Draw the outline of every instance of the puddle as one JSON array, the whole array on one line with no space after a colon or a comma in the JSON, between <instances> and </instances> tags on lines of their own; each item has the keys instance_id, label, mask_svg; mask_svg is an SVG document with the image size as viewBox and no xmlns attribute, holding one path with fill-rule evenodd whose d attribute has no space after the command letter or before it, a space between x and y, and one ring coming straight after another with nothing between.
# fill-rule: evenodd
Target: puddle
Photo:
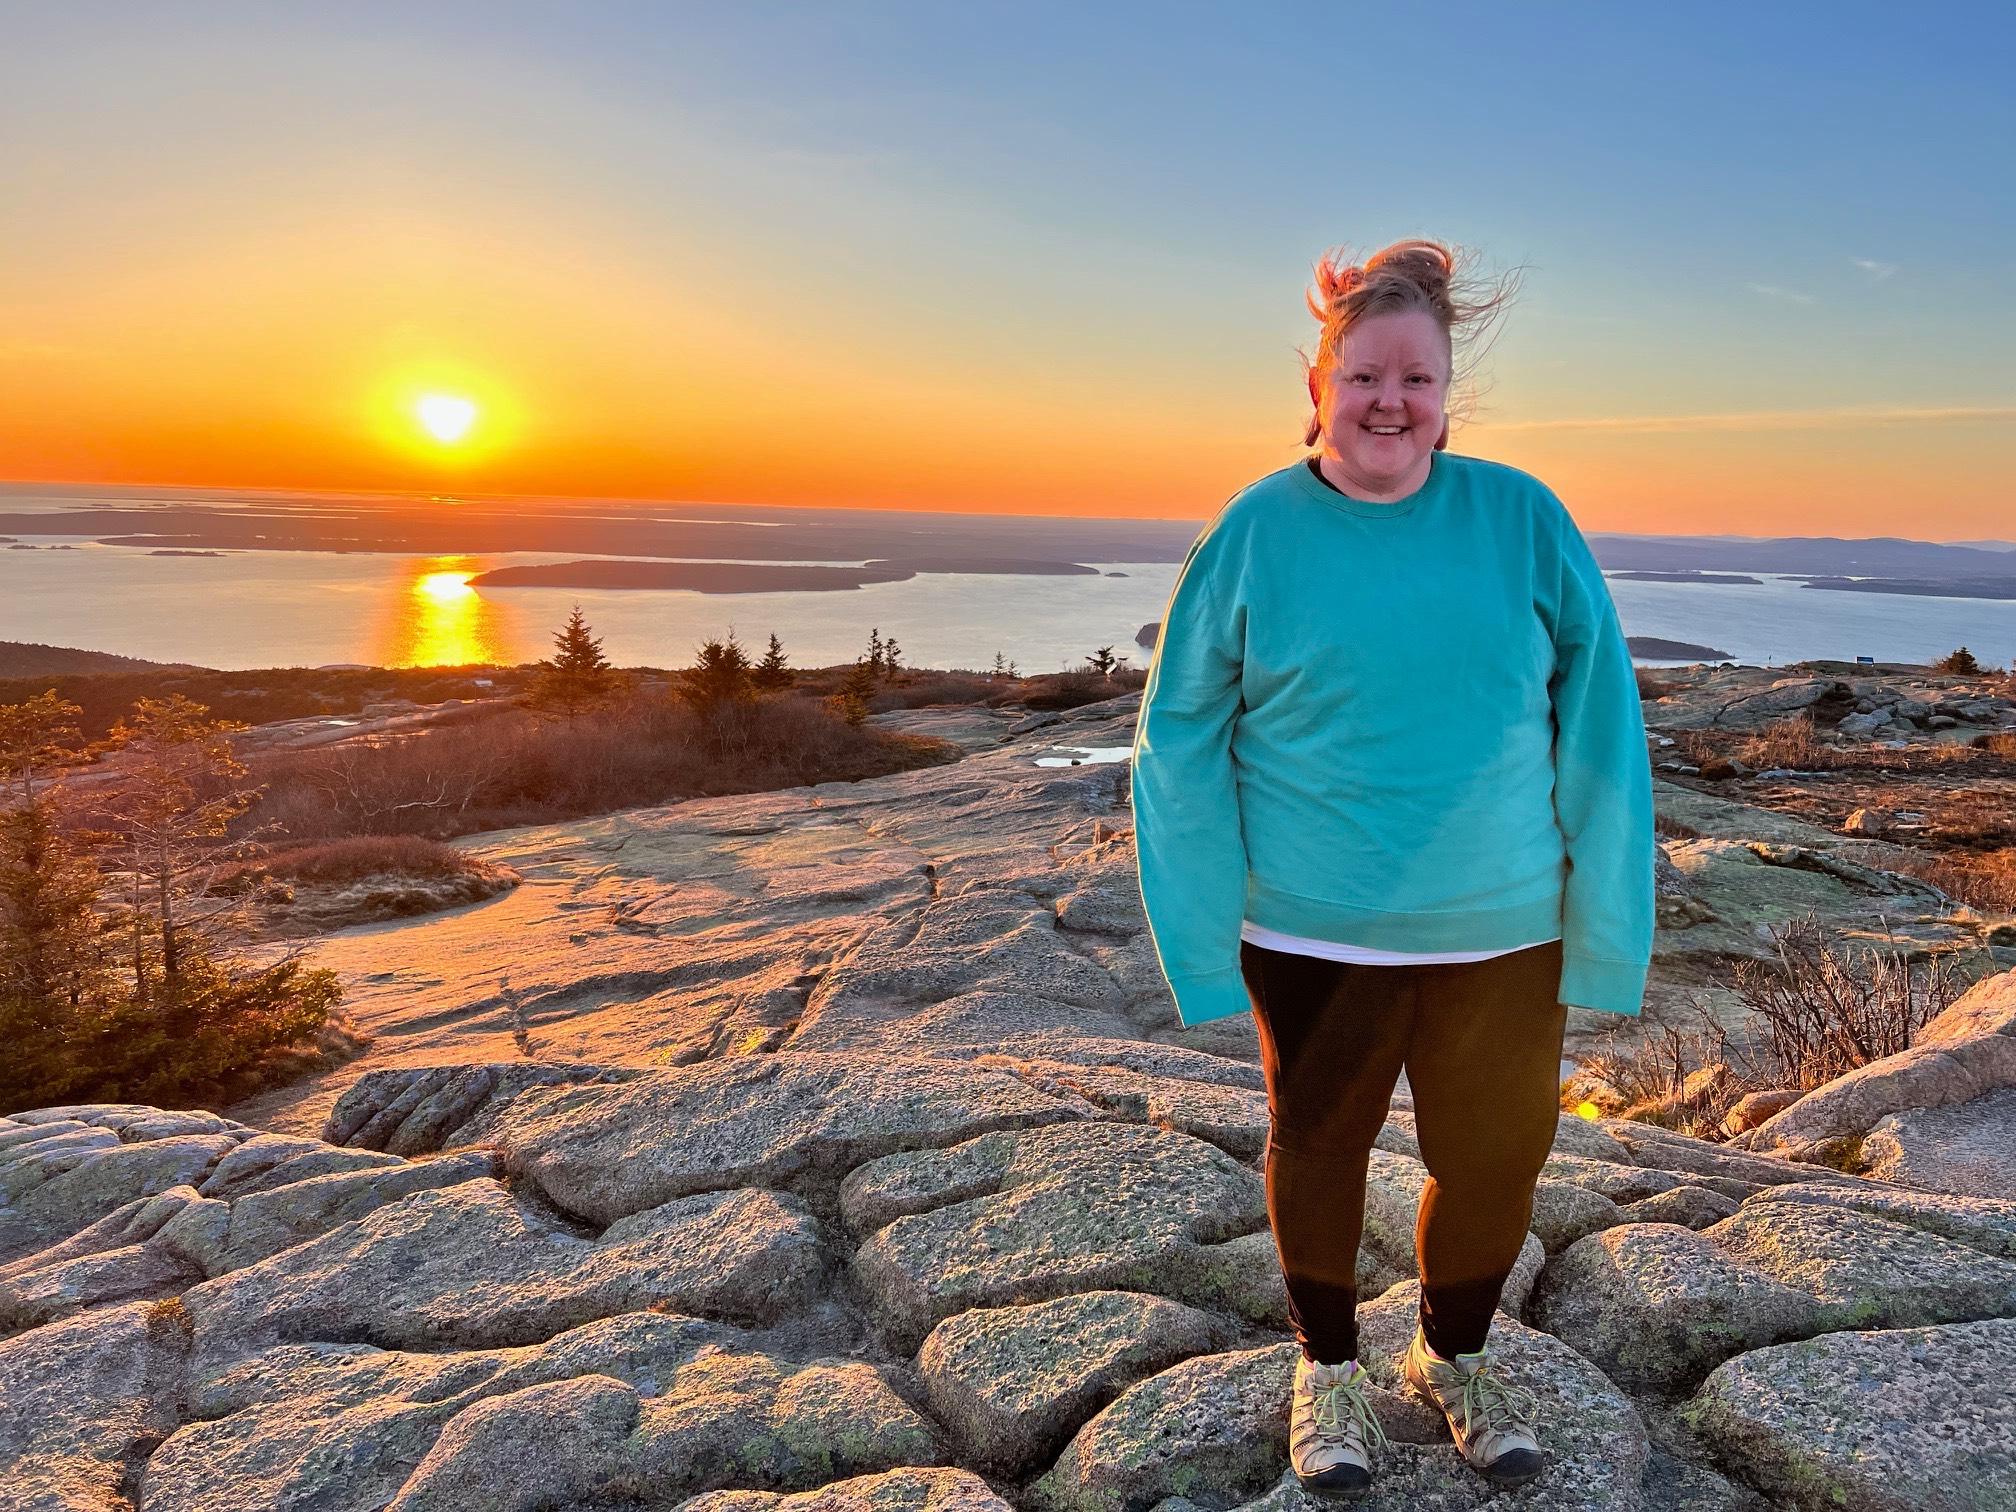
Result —
<instances>
[{"instance_id":1,"label":"puddle","mask_svg":"<svg viewBox=\"0 0 2016 1512\"><path fill-rule=\"evenodd\" d=\"M1083 756L1048 756L1035 758L1035 765L1050 767L1106 763L1128 759L1132 749L1131 745L1110 747L1074 747L1052 746L1052 750L1070 752L1084 752Z\"/></svg>"}]
</instances>

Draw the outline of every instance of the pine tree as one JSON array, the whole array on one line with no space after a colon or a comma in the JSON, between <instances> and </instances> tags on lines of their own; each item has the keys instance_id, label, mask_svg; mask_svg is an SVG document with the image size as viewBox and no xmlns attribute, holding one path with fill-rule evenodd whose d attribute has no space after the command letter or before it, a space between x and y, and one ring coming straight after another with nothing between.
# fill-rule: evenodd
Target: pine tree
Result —
<instances>
[{"instance_id":1,"label":"pine tree","mask_svg":"<svg viewBox=\"0 0 2016 1512\"><path fill-rule=\"evenodd\" d=\"M1090 668L1102 676L1110 676L1116 664L1113 647L1109 645L1097 649L1088 659Z\"/></svg>"},{"instance_id":2,"label":"pine tree","mask_svg":"<svg viewBox=\"0 0 2016 1512\"><path fill-rule=\"evenodd\" d=\"M774 632L769 635L768 648L763 659L755 668L752 675L753 680L758 686L768 689L790 688L794 680L793 673L785 664L785 656L780 638Z\"/></svg>"},{"instance_id":3,"label":"pine tree","mask_svg":"<svg viewBox=\"0 0 2016 1512\"><path fill-rule=\"evenodd\" d=\"M536 712L564 717L571 722L610 703L617 690L617 676L601 651L601 640L593 636L577 603L564 627L554 635L555 655L542 663L524 702Z\"/></svg>"},{"instance_id":4,"label":"pine tree","mask_svg":"<svg viewBox=\"0 0 2016 1512\"><path fill-rule=\"evenodd\" d=\"M885 678L894 683L903 681L901 674L902 670L899 659L900 653L895 639L891 637L883 642L883 667Z\"/></svg>"},{"instance_id":5,"label":"pine tree","mask_svg":"<svg viewBox=\"0 0 2016 1512\"><path fill-rule=\"evenodd\" d=\"M866 660L870 671L879 678L884 668L884 646L879 634L879 627L872 627L868 654Z\"/></svg>"},{"instance_id":6,"label":"pine tree","mask_svg":"<svg viewBox=\"0 0 2016 1512\"><path fill-rule=\"evenodd\" d=\"M860 726L870 714L870 700L876 690L878 680L873 665L865 658L855 660L833 702L842 718L851 726Z\"/></svg>"},{"instance_id":7,"label":"pine tree","mask_svg":"<svg viewBox=\"0 0 2016 1512\"><path fill-rule=\"evenodd\" d=\"M680 672L674 688L675 695L702 717L711 717L752 697L751 670L747 656L731 629L727 640L709 640L697 648L695 665Z\"/></svg>"},{"instance_id":8,"label":"pine tree","mask_svg":"<svg viewBox=\"0 0 2016 1512\"><path fill-rule=\"evenodd\" d=\"M1003 653L997 650L990 671L990 676L1001 677L1007 675L1007 666Z\"/></svg>"},{"instance_id":9,"label":"pine tree","mask_svg":"<svg viewBox=\"0 0 2016 1512\"><path fill-rule=\"evenodd\" d=\"M212 718L206 708L176 694L165 700L141 699L104 744L115 755L90 793L92 830L73 832L66 816L79 805L60 782L35 791L37 757L9 771L31 793L0 814L0 1044L0 1112L67 1101L137 1101L185 1105L192 1100L235 1100L269 1056L314 1036L341 998L333 972L308 968L290 954L255 968L243 958L245 906L215 889L219 868L246 850L228 831L256 796L229 745L229 733L244 726ZM17 737L26 720L17 705L5 727Z\"/></svg>"}]
</instances>

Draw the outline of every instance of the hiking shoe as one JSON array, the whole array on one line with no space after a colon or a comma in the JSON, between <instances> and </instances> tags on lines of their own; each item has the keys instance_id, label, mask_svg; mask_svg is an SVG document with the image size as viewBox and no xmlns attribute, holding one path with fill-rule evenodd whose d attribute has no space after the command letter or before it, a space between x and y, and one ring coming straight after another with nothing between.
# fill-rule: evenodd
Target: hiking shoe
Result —
<instances>
[{"instance_id":1,"label":"hiking shoe","mask_svg":"<svg viewBox=\"0 0 2016 1512\"><path fill-rule=\"evenodd\" d=\"M1371 1487L1368 1445L1385 1446L1387 1438L1364 1393L1367 1375L1355 1359L1339 1365L1319 1364L1300 1354L1297 1360L1291 1396L1289 1459L1302 1488L1321 1495L1344 1497L1361 1495Z\"/></svg>"},{"instance_id":2,"label":"hiking shoe","mask_svg":"<svg viewBox=\"0 0 2016 1512\"><path fill-rule=\"evenodd\" d=\"M1514 1487L1540 1474L1544 1461L1534 1428L1540 1404L1533 1394L1509 1382L1487 1361L1483 1350L1444 1360L1430 1349L1418 1325L1402 1368L1412 1388L1445 1416L1456 1445L1466 1461L1494 1484Z\"/></svg>"}]
</instances>

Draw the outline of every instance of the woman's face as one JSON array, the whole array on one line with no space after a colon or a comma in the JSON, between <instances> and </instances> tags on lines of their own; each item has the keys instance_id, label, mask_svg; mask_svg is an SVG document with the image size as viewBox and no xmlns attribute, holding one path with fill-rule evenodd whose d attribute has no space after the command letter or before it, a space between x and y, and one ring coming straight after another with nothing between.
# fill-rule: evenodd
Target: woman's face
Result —
<instances>
[{"instance_id":1,"label":"woman's face","mask_svg":"<svg viewBox=\"0 0 2016 1512\"><path fill-rule=\"evenodd\" d=\"M1411 309L1360 319L1344 336L1338 361L1325 372L1314 396L1321 425L1321 465L1327 476L1352 494L1403 497L1426 482L1432 451L1444 440L1450 359L1448 339L1433 314Z\"/></svg>"}]
</instances>

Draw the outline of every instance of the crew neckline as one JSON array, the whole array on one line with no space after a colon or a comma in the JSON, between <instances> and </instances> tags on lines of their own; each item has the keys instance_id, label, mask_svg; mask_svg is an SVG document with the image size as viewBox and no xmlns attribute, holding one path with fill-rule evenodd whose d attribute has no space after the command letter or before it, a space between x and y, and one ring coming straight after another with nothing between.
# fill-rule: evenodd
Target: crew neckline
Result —
<instances>
[{"instance_id":1,"label":"crew neckline","mask_svg":"<svg viewBox=\"0 0 2016 1512\"><path fill-rule=\"evenodd\" d=\"M1382 503L1357 499L1338 490L1316 474L1306 456L1291 469L1298 487L1304 492L1328 505L1358 516L1370 518L1393 518L1408 515L1422 502L1440 494L1448 469L1446 452L1435 451L1430 453L1430 469L1420 488L1398 500Z\"/></svg>"}]
</instances>

